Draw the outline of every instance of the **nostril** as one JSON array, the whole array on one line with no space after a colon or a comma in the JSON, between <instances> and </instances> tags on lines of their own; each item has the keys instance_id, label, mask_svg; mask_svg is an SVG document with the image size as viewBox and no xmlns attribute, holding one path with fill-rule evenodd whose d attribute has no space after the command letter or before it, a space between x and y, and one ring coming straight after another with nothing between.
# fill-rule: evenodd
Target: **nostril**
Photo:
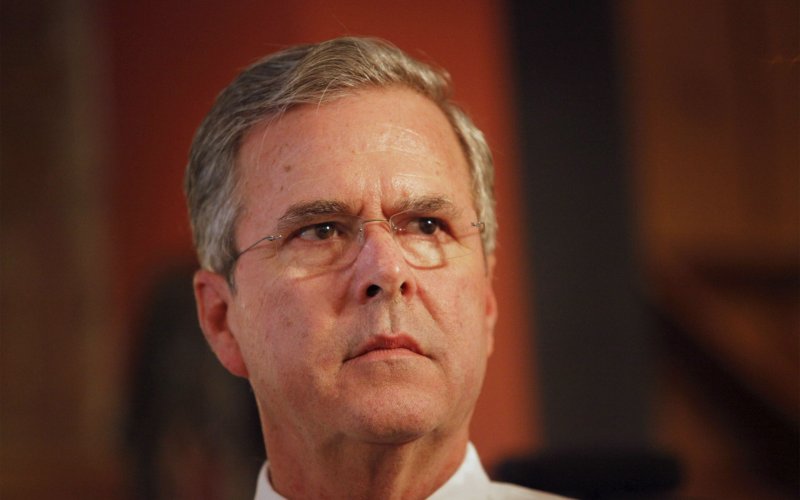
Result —
<instances>
[{"instance_id":1,"label":"nostril","mask_svg":"<svg viewBox=\"0 0 800 500\"><path fill-rule=\"evenodd\" d=\"M368 287L366 291L367 297L371 298L376 296L381 290L381 288L377 285L372 284Z\"/></svg>"}]
</instances>

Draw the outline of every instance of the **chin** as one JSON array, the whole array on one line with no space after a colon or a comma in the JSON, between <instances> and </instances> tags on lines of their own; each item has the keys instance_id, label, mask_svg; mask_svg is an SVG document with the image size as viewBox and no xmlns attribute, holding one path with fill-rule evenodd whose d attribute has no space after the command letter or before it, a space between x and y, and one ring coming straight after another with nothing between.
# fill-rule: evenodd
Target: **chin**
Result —
<instances>
[{"instance_id":1,"label":"chin","mask_svg":"<svg viewBox=\"0 0 800 500\"><path fill-rule=\"evenodd\" d=\"M400 444L409 442L431 433L441 426L443 419L442 407L430 398L420 397L419 393L412 397L404 397L394 393L391 397L383 398L377 401L373 400L351 412L343 412L350 415L350 421L344 424L351 429L350 434L359 438L364 441L379 444Z\"/></svg>"}]
</instances>

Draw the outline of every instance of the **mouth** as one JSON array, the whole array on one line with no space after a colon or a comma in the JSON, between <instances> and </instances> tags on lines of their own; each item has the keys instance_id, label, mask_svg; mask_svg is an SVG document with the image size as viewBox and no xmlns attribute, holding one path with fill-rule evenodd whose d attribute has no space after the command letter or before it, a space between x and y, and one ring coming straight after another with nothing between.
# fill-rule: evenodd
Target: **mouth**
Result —
<instances>
[{"instance_id":1,"label":"mouth","mask_svg":"<svg viewBox=\"0 0 800 500\"><path fill-rule=\"evenodd\" d=\"M345 362L357 359L380 359L407 356L425 356L418 343L410 336L403 334L398 335L378 335L369 338L357 348L354 354L345 359Z\"/></svg>"}]
</instances>

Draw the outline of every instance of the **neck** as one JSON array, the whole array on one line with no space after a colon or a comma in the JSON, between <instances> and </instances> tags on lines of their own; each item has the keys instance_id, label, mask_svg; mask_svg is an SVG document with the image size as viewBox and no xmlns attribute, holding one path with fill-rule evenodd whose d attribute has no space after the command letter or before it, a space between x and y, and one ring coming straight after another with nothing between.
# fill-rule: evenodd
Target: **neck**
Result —
<instances>
[{"instance_id":1,"label":"neck","mask_svg":"<svg viewBox=\"0 0 800 500\"><path fill-rule=\"evenodd\" d=\"M274 489L286 498L338 498L371 499L426 498L446 482L456 471L464 459L468 438L465 428L459 435L442 438L426 436L401 444L384 444L356 442L345 439L338 439L314 449L304 449L299 453L291 453L280 443L268 442L270 464L269 473Z\"/></svg>"}]
</instances>

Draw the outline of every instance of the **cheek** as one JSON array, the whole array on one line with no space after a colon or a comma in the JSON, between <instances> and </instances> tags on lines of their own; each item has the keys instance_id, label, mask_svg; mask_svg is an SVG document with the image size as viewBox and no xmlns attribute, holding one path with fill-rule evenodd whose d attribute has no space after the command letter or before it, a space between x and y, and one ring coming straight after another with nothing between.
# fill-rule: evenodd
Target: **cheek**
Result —
<instances>
[{"instance_id":1,"label":"cheek","mask_svg":"<svg viewBox=\"0 0 800 500\"><path fill-rule=\"evenodd\" d=\"M423 297L434 320L438 323L452 363L461 366L484 362L488 354L485 316L486 312L486 280L481 268L480 273L474 271L457 273L444 277L439 276L430 280Z\"/></svg>"},{"instance_id":2,"label":"cheek","mask_svg":"<svg viewBox=\"0 0 800 500\"><path fill-rule=\"evenodd\" d=\"M297 405L295 399L305 397L302 391L308 384L307 375L300 364L307 358L308 353L304 352L308 345L305 335L309 328L303 322L304 317L296 314L297 305L292 295L273 286L259 287L258 292L251 293L242 286L239 291L240 297L247 296L250 300L242 301L239 310L240 345L250 376L250 382L262 409L268 415L272 416L285 412L287 408Z\"/></svg>"},{"instance_id":3,"label":"cheek","mask_svg":"<svg viewBox=\"0 0 800 500\"><path fill-rule=\"evenodd\" d=\"M482 274L468 273L455 274L435 280L427 292L431 299L428 306L442 338L442 348L439 352L447 382L447 393L453 396L459 395L454 402L454 408L466 412L471 410L478 395L483 382L488 354L488 338L485 326L485 278Z\"/></svg>"},{"instance_id":4,"label":"cheek","mask_svg":"<svg viewBox=\"0 0 800 500\"><path fill-rule=\"evenodd\" d=\"M286 351L294 344L282 341L291 337L290 331L298 327L295 315L291 313L291 297L277 289L273 283L265 283L260 286L240 282L238 286L234 330L250 373L255 376L279 367L272 361L289 355Z\"/></svg>"},{"instance_id":5,"label":"cheek","mask_svg":"<svg viewBox=\"0 0 800 500\"><path fill-rule=\"evenodd\" d=\"M274 386L289 384L300 386L309 384L309 366L329 365L335 358L336 349L330 344L333 339L329 332L334 323L331 305L318 299L323 293L297 283L287 282L279 283L277 281L258 287L258 292L248 295L255 299L243 302L242 314L246 337L245 359L251 373L258 374L264 383Z\"/></svg>"},{"instance_id":6,"label":"cheek","mask_svg":"<svg viewBox=\"0 0 800 500\"><path fill-rule=\"evenodd\" d=\"M482 273L480 274L473 269L460 272L455 271L446 276L436 276L429 280L425 295L440 314L449 318L451 322L470 325L476 317L481 317L485 312L485 279Z\"/></svg>"}]
</instances>

